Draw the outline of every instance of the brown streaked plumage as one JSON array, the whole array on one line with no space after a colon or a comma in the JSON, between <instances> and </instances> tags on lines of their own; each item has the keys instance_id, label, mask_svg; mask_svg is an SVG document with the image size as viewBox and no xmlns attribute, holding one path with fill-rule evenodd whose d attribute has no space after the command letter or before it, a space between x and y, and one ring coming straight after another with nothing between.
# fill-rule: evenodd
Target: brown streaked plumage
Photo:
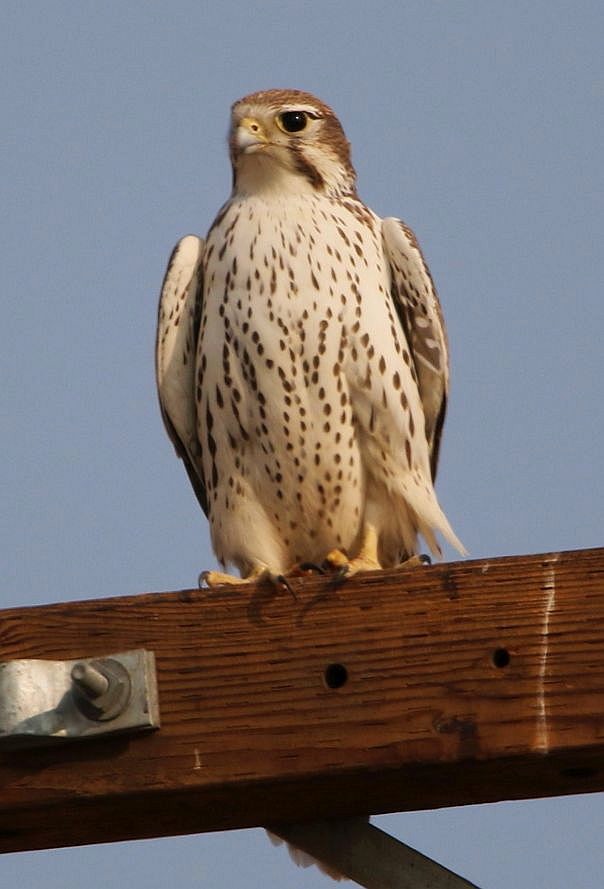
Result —
<instances>
[{"instance_id":1,"label":"brown streaked plumage","mask_svg":"<svg viewBox=\"0 0 604 889\"><path fill-rule=\"evenodd\" d=\"M437 530L463 551L438 504L433 487L448 390L448 355L445 328L434 284L413 232L401 220L379 218L358 199L349 143L332 108L304 91L271 90L252 93L232 105L229 145L233 170L233 192L211 227L206 242L189 235L175 249L163 287L159 313L157 362L158 386L164 420L210 524L213 547L222 564L235 564L244 579L282 575L298 562L330 560L348 572L397 564L417 552L419 533L438 555ZM210 571L209 584L234 582L229 576Z\"/></svg>"},{"instance_id":2,"label":"brown streaked plumage","mask_svg":"<svg viewBox=\"0 0 604 889\"><path fill-rule=\"evenodd\" d=\"M175 247L163 285L159 309L156 357L159 398L166 427L209 522L213 547L221 564L237 566L243 580L213 570L204 574L209 585L248 582L263 576L278 580L298 563L326 561L346 574L396 565L417 553L420 533L436 555L440 554L437 531L464 552L439 505L433 488L448 391L448 347L442 314L434 283L413 233L400 219L380 219L358 199L348 140L331 108L307 92L270 89L248 95L232 106L229 143L234 190L203 240L187 235Z\"/></svg>"}]
</instances>

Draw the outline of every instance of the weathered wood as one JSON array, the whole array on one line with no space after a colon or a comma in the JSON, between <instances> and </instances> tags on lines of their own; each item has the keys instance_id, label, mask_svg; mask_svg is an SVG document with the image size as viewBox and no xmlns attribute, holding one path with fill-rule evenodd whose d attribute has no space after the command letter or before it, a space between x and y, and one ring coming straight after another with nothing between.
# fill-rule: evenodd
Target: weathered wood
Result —
<instances>
[{"instance_id":1,"label":"weathered wood","mask_svg":"<svg viewBox=\"0 0 604 889\"><path fill-rule=\"evenodd\" d=\"M298 599L262 586L213 592L193 590L0 611L0 660L30 657L75 658L145 647L156 653L162 726L155 734L71 743L57 747L4 754L0 758L0 849L7 851L125 839L604 789L604 549L477 561L366 575L337 587L327 578L303 578L292 582Z\"/></svg>"}]
</instances>

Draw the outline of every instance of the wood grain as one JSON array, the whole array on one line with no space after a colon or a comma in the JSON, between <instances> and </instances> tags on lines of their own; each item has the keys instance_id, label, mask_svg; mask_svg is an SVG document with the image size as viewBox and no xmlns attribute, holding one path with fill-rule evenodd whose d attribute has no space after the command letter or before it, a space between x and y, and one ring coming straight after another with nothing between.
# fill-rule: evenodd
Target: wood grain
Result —
<instances>
[{"instance_id":1,"label":"wood grain","mask_svg":"<svg viewBox=\"0 0 604 889\"><path fill-rule=\"evenodd\" d=\"M0 659L93 657L143 646L156 652L162 726L155 734L80 742L0 755L0 850L9 851L453 805L604 789L604 548L565 553L511 557L370 574L335 587L331 579L310 577L292 581L297 599L268 587L238 588L216 592L190 590L0 611Z\"/></svg>"}]
</instances>

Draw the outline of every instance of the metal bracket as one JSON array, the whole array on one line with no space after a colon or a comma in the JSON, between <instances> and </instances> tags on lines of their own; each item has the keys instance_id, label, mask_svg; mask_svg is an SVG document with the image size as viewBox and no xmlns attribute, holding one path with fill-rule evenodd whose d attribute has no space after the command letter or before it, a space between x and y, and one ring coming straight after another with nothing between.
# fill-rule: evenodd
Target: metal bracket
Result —
<instances>
[{"instance_id":1,"label":"metal bracket","mask_svg":"<svg viewBox=\"0 0 604 889\"><path fill-rule=\"evenodd\" d=\"M139 649L98 658L61 661L30 659L0 662L0 750L15 749L54 744L70 740L101 736L121 732L136 732L159 727L159 712L154 653L143 649Z\"/></svg>"},{"instance_id":2,"label":"metal bracket","mask_svg":"<svg viewBox=\"0 0 604 889\"><path fill-rule=\"evenodd\" d=\"M366 889L480 889L477 886L371 824L367 818L358 817L291 825L271 825L270 832L315 859L322 870L337 878L346 877ZM298 860L298 856L293 854L294 860Z\"/></svg>"}]
</instances>

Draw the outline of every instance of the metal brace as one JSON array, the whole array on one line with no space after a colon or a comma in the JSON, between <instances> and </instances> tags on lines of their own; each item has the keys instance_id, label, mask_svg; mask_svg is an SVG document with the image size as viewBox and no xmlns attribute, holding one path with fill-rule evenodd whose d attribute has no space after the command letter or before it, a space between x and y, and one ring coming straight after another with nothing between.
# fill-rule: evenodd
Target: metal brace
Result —
<instances>
[{"instance_id":1,"label":"metal brace","mask_svg":"<svg viewBox=\"0 0 604 889\"><path fill-rule=\"evenodd\" d=\"M480 889L475 885L371 824L367 818L358 817L291 825L270 825L270 833L291 844L327 867L329 873L346 877L366 889Z\"/></svg>"},{"instance_id":2,"label":"metal brace","mask_svg":"<svg viewBox=\"0 0 604 889\"><path fill-rule=\"evenodd\" d=\"M159 712L154 653L150 651L139 649L98 658L61 661L28 659L0 662L0 750L21 749L116 733L143 731L159 727Z\"/></svg>"}]
</instances>

